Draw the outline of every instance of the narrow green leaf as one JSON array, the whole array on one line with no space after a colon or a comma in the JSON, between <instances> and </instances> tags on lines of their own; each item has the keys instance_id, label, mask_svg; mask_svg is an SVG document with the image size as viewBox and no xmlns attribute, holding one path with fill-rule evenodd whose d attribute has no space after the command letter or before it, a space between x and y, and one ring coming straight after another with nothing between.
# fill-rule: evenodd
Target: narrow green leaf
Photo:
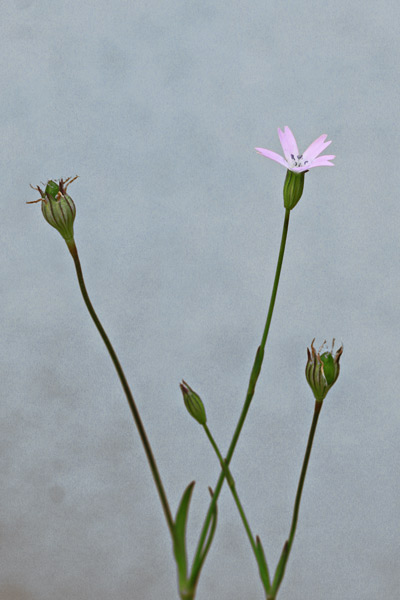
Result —
<instances>
[{"instance_id":1,"label":"narrow green leaf","mask_svg":"<svg viewBox=\"0 0 400 600\"><path fill-rule=\"evenodd\" d=\"M207 540L204 548L197 561L193 564L190 578L190 582L194 588L195 587L201 571L204 562L212 542L215 532L217 524L217 518L218 514L217 505L216 503L211 518L210 525ZM213 496L213 490L209 487L209 491L212 498Z\"/></svg>"},{"instance_id":2,"label":"narrow green leaf","mask_svg":"<svg viewBox=\"0 0 400 600\"><path fill-rule=\"evenodd\" d=\"M212 542L215 533L217 522L218 511L217 508L217 504L216 504L213 512L212 519L210 525L209 533L205 547L202 554L202 560L201 562L203 563L205 559ZM213 496L213 490L209 486L209 491L212 499Z\"/></svg>"},{"instance_id":3,"label":"narrow green leaf","mask_svg":"<svg viewBox=\"0 0 400 600\"><path fill-rule=\"evenodd\" d=\"M186 526L188 513L191 497L195 483L193 480L187 487L184 492L177 511L174 526L174 553L177 564L179 577L180 587L186 584L187 576L187 566L186 543L185 537L186 533Z\"/></svg>"},{"instance_id":4,"label":"narrow green leaf","mask_svg":"<svg viewBox=\"0 0 400 600\"><path fill-rule=\"evenodd\" d=\"M278 590L284 575L286 564L288 557L289 545L287 540L283 547L280 559L277 566L275 573L274 578L272 585L272 590L275 595Z\"/></svg>"},{"instance_id":5,"label":"narrow green leaf","mask_svg":"<svg viewBox=\"0 0 400 600\"><path fill-rule=\"evenodd\" d=\"M269 594L271 590L270 576L265 555L260 538L256 535L256 541L257 561L258 563L260 576L264 586L266 593Z\"/></svg>"}]
</instances>

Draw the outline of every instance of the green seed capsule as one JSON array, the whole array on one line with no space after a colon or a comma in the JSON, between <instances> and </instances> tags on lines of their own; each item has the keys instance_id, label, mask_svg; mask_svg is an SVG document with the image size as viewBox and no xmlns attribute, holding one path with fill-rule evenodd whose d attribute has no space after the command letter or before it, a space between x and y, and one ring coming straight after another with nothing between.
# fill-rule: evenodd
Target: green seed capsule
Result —
<instances>
[{"instance_id":1,"label":"green seed capsule","mask_svg":"<svg viewBox=\"0 0 400 600\"><path fill-rule=\"evenodd\" d=\"M58 193L60 192L60 185L55 182L51 180L50 179L47 183L45 190L45 196L55 201Z\"/></svg>"},{"instance_id":2,"label":"green seed capsule","mask_svg":"<svg viewBox=\"0 0 400 600\"><path fill-rule=\"evenodd\" d=\"M331 353L326 352L319 356L323 365L323 372L325 376L328 385L332 385L334 383L335 375L335 366L334 359Z\"/></svg>"},{"instance_id":3,"label":"green seed capsule","mask_svg":"<svg viewBox=\"0 0 400 600\"><path fill-rule=\"evenodd\" d=\"M35 189L40 193L41 198L35 202L41 201L42 205L42 213L46 221L60 233L67 243L73 241L74 234L73 229L73 225L76 213L75 205L72 199L66 192L67 188L76 178L69 178L65 180L61 179L58 182L51 180L47 182L44 193L38 185Z\"/></svg>"}]
</instances>

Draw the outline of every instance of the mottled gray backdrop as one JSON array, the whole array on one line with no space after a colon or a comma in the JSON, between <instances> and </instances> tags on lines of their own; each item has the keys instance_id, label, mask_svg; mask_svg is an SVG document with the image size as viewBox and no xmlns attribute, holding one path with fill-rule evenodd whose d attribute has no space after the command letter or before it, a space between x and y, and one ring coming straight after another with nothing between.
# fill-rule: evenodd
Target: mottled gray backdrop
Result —
<instances>
[{"instance_id":1,"label":"mottled gray backdrop","mask_svg":"<svg viewBox=\"0 0 400 600\"><path fill-rule=\"evenodd\" d=\"M0 17L1 225L1 351L0 600L176 600L176 575L168 532L139 439L113 367L81 299L72 262L61 236L44 222L39 205L24 204L38 197L28 184L80 174L70 191L77 205L76 238L90 294L124 365L157 458L174 513L185 485L196 479L188 530L191 558L208 502L207 485L214 486L220 470L203 431L185 412L178 384L183 376L204 398L211 430L225 452L240 411L255 350L260 340L273 279L283 219L282 192L285 169L255 153L255 145L281 151L276 127L291 126L302 150L323 132L333 141L328 153L336 154L335 168L313 169L306 177L305 194L292 214L280 288L259 385L231 467L254 531L261 536L272 571L288 532L293 502L313 409L313 399L304 377L307 344L335 337L344 344L341 376L325 402L308 471L297 534L279 600L398 599L400 591L399 292L399 3L394 1L297 1L71 0L2 0ZM197 600L262 600L263 593L253 556L229 492L222 490L217 533L199 583Z\"/></svg>"}]
</instances>

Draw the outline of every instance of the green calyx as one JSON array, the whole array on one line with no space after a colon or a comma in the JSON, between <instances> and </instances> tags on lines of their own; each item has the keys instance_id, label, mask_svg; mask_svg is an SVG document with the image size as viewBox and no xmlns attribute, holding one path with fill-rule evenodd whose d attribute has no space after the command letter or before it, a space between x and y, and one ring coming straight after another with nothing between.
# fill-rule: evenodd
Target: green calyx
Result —
<instances>
[{"instance_id":1,"label":"green calyx","mask_svg":"<svg viewBox=\"0 0 400 600\"><path fill-rule=\"evenodd\" d=\"M284 184L283 193L284 203L284 207L287 209L292 210L296 205L299 201L302 195L304 186L304 180L305 172L296 173L288 169L287 172Z\"/></svg>"},{"instance_id":2,"label":"green calyx","mask_svg":"<svg viewBox=\"0 0 400 600\"><path fill-rule=\"evenodd\" d=\"M183 396L184 401L186 408L191 416L201 425L205 425L207 421L205 408L201 399L195 391L183 380L180 386Z\"/></svg>"},{"instance_id":3,"label":"green calyx","mask_svg":"<svg viewBox=\"0 0 400 600\"><path fill-rule=\"evenodd\" d=\"M73 225L76 213L76 207L71 197L66 192L67 188L76 178L68 178L64 181L62 178L57 182L53 180L48 180L44 192L38 185L35 189L41 194L42 208L42 213L46 221L60 233L67 243L73 241L74 234L73 229Z\"/></svg>"},{"instance_id":4,"label":"green calyx","mask_svg":"<svg viewBox=\"0 0 400 600\"><path fill-rule=\"evenodd\" d=\"M311 344L311 351L307 349L308 358L305 372L307 381L309 384L317 401L322 402L330 389L334 384L339 376L340 370L339 360L344 349L342 345L333 356L334 339L332 345L332 352L326 351L322 354L313 347L314 339Z\"/></svg>"}]
</instances>

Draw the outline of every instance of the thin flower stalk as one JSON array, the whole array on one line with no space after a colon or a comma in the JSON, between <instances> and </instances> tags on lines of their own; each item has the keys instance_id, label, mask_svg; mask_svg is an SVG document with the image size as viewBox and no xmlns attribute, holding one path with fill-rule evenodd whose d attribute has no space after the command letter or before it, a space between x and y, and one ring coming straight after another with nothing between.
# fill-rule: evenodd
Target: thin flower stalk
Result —
<instances>
[{"instance_id":1,"label":"thin flower stalk","mask_svg":"<svg viewBox=\"0 0 400 600\"><path fill-rule=\"evenodd\" d=\"M272 584L272 595L268 596L268 600L275 600L276 596L285 573L285 570L292 546L296 530L299 512L302 493L313 442L319 416L323 403L316 400L312 422L310 430L306 449L297 489L294 506L290 530L288 538L284 545L279 562L277 566Z\"/></svg>"},{"instance_id":2,"label":"thin flower stalk","mask_svg":"<svg viewBox=\"0 0 400 600\"><path fill-rule=\"evenodd\" d=\"M264 355L264 351L271 323L277 293L285 249L288 230L290 214L290 210L286 209L285 214L277 266L265 325L260 345L257 350L250 377L245 401L236 427L226 456L225 463L228 467L232 458L254 394L258 377L260 373ZM198 578L198 572L202 565L200 559L203 547L205 543L213 512L221 490L225 476L224 470L222 469L211 501L204 522L197 546L191 573L190 582L194 585Z\"/></svg>"},{"instance_id":3,"label":"thin flower stalk","mask_svg":"<svg viewBox=\"0 0 400 600\"><path fill-rule=\"evenodd\" d=\"M83 299L90 314L108 351L118 375L129 405L145 451L154 480L160 499L168 527L173 538L174 533L174 522L164 488L152 450L151 446L131 391L123 370L115 351L94 309L89 297L84 280L77 248L74 239L66 243L74 261L78 280Z\"/></svg>"},{"instance_id":4,"label":"thin flower stalk","mask_svg":"<svg viewBox=\"0 0 400 600\"><path fill-rule=\"evenodd\" d=\"M241 517L247 534L251 545L256 554L256 544L249 525L242 505L238 496L236 489L236 485L230 470L222 456L222 455L207 425L205 423L203 427L208 438L217 456L222 469L224 471L225 477L231 490L233 496Z\"/></svg>"},{"instance_id":5,"label":"thin flower stalk","mask_svg":"<svg viewBox=\"0 0 400 600\"><path fill-rule=\"evenodd\" d=\"M224 473L239 513L255 557L260 569L260 575L263 567L266 569L266 581L261 577L266 593L270 593L271 589L269 575L265 559L260 566L259 547L254 538L242 504L238 495L235 482L230 470L222 456L217 444L214 439L207 425L205 423L203 427L208 438L217 456Z\"/></svg>"},{"instance_id":6,"label":"thin flower stalk","mask_svg":"<svg viewBox=\"0 0 400 600\"><path fill-rule=\"evenodd\" d=\"M41 202L42 214L46 221L59 232L65 241L74 261L80 289L88 311L98 330L108 351L118 375L129 405L142 442L161 502L167 523L172 539L174 539L174 523L169 505L153 453L143 424L128 383L116 353L94 309L89 297L84 280L77 249L74 238L74 222L76 214L76 207L68 193L68 188L79 176L73 178L62 179L58 181L48 180L44 191L38 186L30 186L40 193L40 198L34 201L28 202L28 204Z\"/></svg>"}]
</instances>

